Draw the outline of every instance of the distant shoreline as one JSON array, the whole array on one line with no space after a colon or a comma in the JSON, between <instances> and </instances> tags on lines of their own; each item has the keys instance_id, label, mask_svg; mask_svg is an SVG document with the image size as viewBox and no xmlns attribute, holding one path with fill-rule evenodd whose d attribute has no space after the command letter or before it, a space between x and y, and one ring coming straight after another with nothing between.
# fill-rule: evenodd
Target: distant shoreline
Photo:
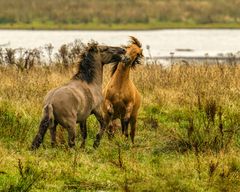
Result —
<instances>
[{"instance_id":1,"label":"distant shoreline","mask_svg":"<svg viewBox=\"0 0 240 192\"><path fill-rule=\"evenodd\" d=\"M4 29L15 30L19 29L26 30L156 30L177 29L240 29L240 24L236 23L216 23L206 24L184 23L177 23L167 22L163 23L157 22L153 22L155 23L142 23L120 24L105 24L91 23L69 24L64 24L42 23L18 23L4 24L0 24L0 29Z\"/></svg>"}]
</instances>

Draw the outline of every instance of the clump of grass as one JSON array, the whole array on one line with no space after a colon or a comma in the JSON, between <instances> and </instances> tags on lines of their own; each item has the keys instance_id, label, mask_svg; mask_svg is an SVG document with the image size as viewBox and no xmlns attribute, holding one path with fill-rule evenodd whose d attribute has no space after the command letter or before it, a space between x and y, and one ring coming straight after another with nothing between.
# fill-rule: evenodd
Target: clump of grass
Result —
<instances>
[{"instance_id":1,"label":"clump of grass","mask_svg":"<svg viewBox=\"0 0 240 192\"><path fill-rule=\"evenodd\" d=\"M35 121L25 114L21 112L15 111L15 109L9 102L5 101L6 102L0 102L0 125L1 129L0 130L0 134L4 139L9 140L9 139L13 140L17 140L21 145L21 143L23 144L29 136L30 128L34 126L35 126L36 121Z\"/></svg>"},{"instance_id":2,"label":"clump of grass","mask_svg":"<svg viewBox=\"0 0 240 192\"><path fill-rule=\"evenodd\" d=\"M15 63L15 56L16 50L11 48L6 48L6 52L5 59L6 63L10 65L14 65Z\"/></svg>"},{"instance_id":3,"label":"clump of grass","mask_svg":"<svg viewBox=\"0 0 240 192\"><path fill-rule=\"evenodd\" d=\"M3 185L2 189L0 188L2 192L14 192L23 191L27 192L32 190L33 186L44 179L44 174L35 167L34 168L30 162L26 162L24 166L23 163L21 160L22 159L18 159L18 163L16 168L18 169L18 178L17 178L14 180L7 180L6 178L6 182Z\"/></svg>"},{"instance_id":4,"label":"clump of grass","mask_svg":"<svg viewBox=\"0 0 240 192\"><path fill-rule=\"evenodd\" d=\"M182 124L187 133L182 135L183 142L193 150L199 152L212 151L218 153L222 150L227 150L229 146L233 141L234 137L237 133L240 127L239 118L236 118L238 114L234 117L230 117L222 111L222 107L218 106L214 100L209 100L211 101L207 101L203 109L196 108L195 110L191 111L187 124L186 122Z\"/></svg>"}]
</instances>

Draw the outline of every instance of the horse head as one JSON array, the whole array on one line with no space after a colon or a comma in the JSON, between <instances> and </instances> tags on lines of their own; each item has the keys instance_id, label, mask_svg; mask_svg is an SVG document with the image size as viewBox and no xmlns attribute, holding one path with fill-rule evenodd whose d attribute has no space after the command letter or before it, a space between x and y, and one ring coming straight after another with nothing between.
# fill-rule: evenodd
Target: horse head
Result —
<instances>
[{"instance_id":1,"label":"horse head","mask_svg":"<svg viewBox=\"0 0 240 192\"><path fill-rule=\"evenodd\" d=\"M79 67L78 71L73 78L73 79L77 79L88 82L89 83L93 80L96 75L97 70L102 76L102 71L100 70L104 64L115 63L122 61L125 57L125 53L126 53L125 49L121 47L116 47L103 45L99 45L95 42L88 43L88 46L85 47L85 51L81 54L81 58L79 63Z\"/></svg>"},{"instance_id":2,"label":"horse head","mask_svg":"<svg viewBox=\"0 0 240 192\"><path fill-rule=\"evenodd\" d=\"M126 52L126 50L124 48L120 47L107 46L101 45L102 46L98 46L99 51L100 53L101 59L103 64L106 64L118 62L122 61L125 57L124 55Z\"/></svg>"},{"instance_id":3,"label":"horse head","mask_svg":"<svg viewBox=\"0 0 240 192\"><path fill-rule=\"evenodd\" d=\"M123 61L127 67L128 66L135 68L134 67L138 64L140 64L143 57L143 53L142 46L138 39L132 36L130 36L130 44L126 46L126 52L125 57Z\"/></svg>"}]
</instances>

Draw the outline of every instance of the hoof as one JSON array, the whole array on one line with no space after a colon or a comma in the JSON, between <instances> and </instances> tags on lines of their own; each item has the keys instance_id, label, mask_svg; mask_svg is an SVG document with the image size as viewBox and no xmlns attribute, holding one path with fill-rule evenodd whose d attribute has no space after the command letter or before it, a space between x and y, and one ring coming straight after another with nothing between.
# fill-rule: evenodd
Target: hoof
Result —
<instances>
[{"instance_id":1,"label":"hoof","mask_svg":"<svg viewBox=\"0 0 240 192\"><path fill-rule=\"evenodd\" d=\"M69 147L72 148L75 146L75 143L69 143Z\"/></svg>"},{"instance_id":2,"label":"hoof","mask_svg":"<svg viewBox=\"0 0 240 192\"><path fill-rule=\"evenodd\" d=\"M85 142L81 144L80 148L84 149L85 147Z\"/></svg>"},{"instance_id":3,"label":"hoof","mask_svg":"<svg viewBox=\"0 0 240 192\"><path fill-rule=\"evenodd\" d=\"M95 141L93 145L93 148L96 149L99 147L100 143L99 141Z\"/></svg>"},{"instance_id":4,"label":"hoof","mask_svg":"<svg viewBox=\"0 0 240 192\"><path fill-rule=\"evenodd\" d=\"M51 143L51 147L54 148L56 147L56 143Z\"/></svg>"},{"instance_id":5,"label":"hoof","mask_svg":"<svg viewBox=\"0 0 240 192\"><path fill-rule=\"evenodd\" d=\"M28 149L31 151L35 151L37 148L38 147L32 146Z\"/></svg>"},{"instance_id":6,"label":"hoof","mask_svg":"<svg viewBox=\"0 0 240 192\"><path fill-rule=\"evenodd\" d=\"M108 134L108 139L111 140L114 138L114 132L110 131L106 133Z\"/></svg>"},{"instance_id":7,"label":"hoof","mask_svg":"<svg viewBox=\"0 0 240 192\"><path fill-rule=\"evenodd\" d=\"M35 150L39 148L40 147L40 143L35 143L31 145L30 150L34 151Z\"/></svg>"}]
</instances>

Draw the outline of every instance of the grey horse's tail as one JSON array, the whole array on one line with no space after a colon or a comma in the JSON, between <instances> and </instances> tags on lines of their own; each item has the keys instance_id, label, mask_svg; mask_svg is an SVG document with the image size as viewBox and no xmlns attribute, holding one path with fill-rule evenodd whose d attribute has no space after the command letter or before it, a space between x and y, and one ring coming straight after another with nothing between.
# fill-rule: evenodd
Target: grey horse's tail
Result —
<instances>
[{"instance_id":1,"label":"grey horse's tail","mask_svg":"<svg viewBox=\"0 0 240 192\"><path fill-rule=\"evenodd\" d=\"M44 106L43 115L43 117L40 124L38 132L33 141L31 147L32 150L34 150L38 148L42 142L45 134L48 128L48 127L52 126L53 122L54 122L53 109L52 105L50 104L48 104Z\"/></svg>"}]
</instances>

